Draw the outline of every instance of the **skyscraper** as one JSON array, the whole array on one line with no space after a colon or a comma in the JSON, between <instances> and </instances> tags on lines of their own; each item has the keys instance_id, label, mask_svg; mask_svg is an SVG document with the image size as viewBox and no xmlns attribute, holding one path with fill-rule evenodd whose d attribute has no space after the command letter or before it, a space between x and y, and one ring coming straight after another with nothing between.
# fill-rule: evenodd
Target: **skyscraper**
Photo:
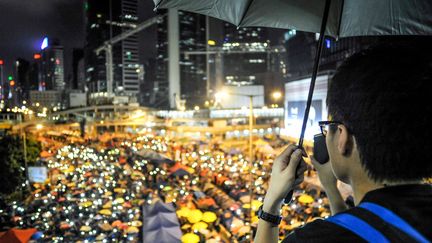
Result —
<instances>
[{"instance_id":1,"label":"skyscraper","mask_svg":"<svg viewBox=\"0 0 432 243\"><path fill-rule=\"evenodd\" d=\"M81 89L82 91L82 87L80 87L81 81L80 79L83 75L79 72L84 71L80 68L81 60L82 62L84 56L84 52L83 49L79 49L77 48L72 50L72 77L70 85L69 83L69 88L72 89Z\"/></svg>"},{"instance_id":2,"label":"skyscraper","mask_svg":"<svg viewBox=\"0 0 432 243\"><path fill-rule=\"evenodd\" d=\"M206 39L205 16L188 12L178 11L179 28L180 70L180 97L175 97L178 99L182 99L186 100L186 105L190 107L202 103L205 98L206 92L206 59L205 55L186 55L181 52L188 51L203 51L206 47ZM165 17L157 23L157 44L156 69L155 80L145 80L145 82L150 82L154 85L145 85L146 89L145 92L153 95L153 99L148 99L148 106L159 108L169 108L170 104L170 99L174 99L169 94L169 85L168 62L169 58L168 47L168 17ZM161 11L162 15L166 11Z\"/></svg>"},{"instance_id":3,"label":"skyscraper","mask_svg":"<svg viewBox=\"0 0 432 243\"><path fill-rule=\"evenodd\" d=\"M23 100L28 100L29 96L29 93L31 89L30 78L30 64L27 60L20 58L18 58L15 63L16 69L16 87L18 98L18 102L22 101Z\"/></svg>"},{"instance_id":4,"label":"skyscraper","mask_svg":"<svg viewBox=\"0 0 432 243\"><path fill-rule=\"evenodd\" d=\"M223 57L223 71L226 85L244 85L263 84L265 81L258 77L260 74L264 74L267 70L268 61L267 54L265 51L270 43L267 37L267 33L266 29L258 27L259 28L243 28L237 29L237 27L228 23L224 23L224 31L223 50L227 52ZM255 51L262 51L260 52L253 52Z\"/></svg>"},{"instance_id":5,"label":"skyscraper","mask_svg":"<svg viewBox=\"0 0 432 243\"><path fill-rule=\"evenodd\" d=\"M65 87L64 70L64 53L63 46L61 46L59 40L45 37L42 43L41 48L41 79L42 85L44 90L50 90L63 91Z\"/></svg>"},{"instance_id":6,"label":"skyscraper","mask_svg":"<svg viewBox=\"0 0 432 243\"><path fill-rule=\"evenodd\" d=\"M34 62L29 70L28 97L33 104L38 103L41 105L48 107L57 107L64 108L62 95L65 91L64 64L64 53L63 46L61 46L59 40L52 38L45 37L42 42L40 53L34 54Z\"/></svg>"},{"instance_id":7,"label":"skyscraper","mask_svg":"<svg viewBox=\"0 0 432 243\"><path fill-rule=\"evenodd\" d=\"M224 23L224 36L222 48L224 54L222 57L223 81L224 85L231 86L239 86L262 85L264 89L264 103L269 106L275 103L277 103L271 95L274 92L283 92L283 80L282 76L285 71L284 47L279 46L275 38L281 35L280 31L258 27L250 28L240 28L228 23Z\"/></svg>"},{"instance_id":8,"label":"skyscraper","mask_svg":"<svg viewBox=\"0 0 432 243\"><path fill-rule=\"evenodd\" d=\"M304 32L293 30L288 30L284 36L284 44L286 48L287 66L286 78L289 80L294 80L311 75L318 42L318 34ZM324 41L324 46L320 61L319 72L336 70L337 67L348 57L352 54L378 41L377 37L358 37L342 38L337 41L327 36Z\"/></svg>"},{"instance_id":9,"label":"skyscraper","mask_svg":"<svg viewBox=\"0 0 432 243\"><path fill-rule=\"evenodd\" d=\"M110 0L106 1L90 0L85 3L86 17L86 29L87 33L86 38L85 54L86 80L90 95L90 102L97 103L98 97L102 97L106 96L108 89L107 90L106 60L104 51L99 55L95 54L94 50L104 44L104 42L132 28L135 28L138 21L137 12L138 8L137 4L137 0ZM134 100L139 92L139 75L138 42L137 35L135 34L113 45L112 51L113 61L113 90L116 95L126 95Z\"/></svg>"}]
</instances>

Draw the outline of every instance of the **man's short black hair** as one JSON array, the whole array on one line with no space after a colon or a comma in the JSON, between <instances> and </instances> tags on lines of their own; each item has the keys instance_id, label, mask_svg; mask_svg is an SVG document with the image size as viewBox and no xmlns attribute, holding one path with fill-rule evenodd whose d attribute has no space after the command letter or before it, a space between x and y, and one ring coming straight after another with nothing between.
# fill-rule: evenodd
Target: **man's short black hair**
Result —
<instances>
[{"instance_id":1,"label":"man's short black hair","mask_svg":"<svg viewBox=\"0 0 432 243\"><path fill-rule=\"evenodd\" d=\"M328 92L327 102L329 114L335 120L343 122L355 138L360 156L361 162L371 178L377 181L391 181L416 180L432 176L432 119L428 116L432 115L432 50L427 45L432 45L431 39L422 40L397 42L378 45L355 54L339 67L331 81Z\"/></svg>"}]
</instances>

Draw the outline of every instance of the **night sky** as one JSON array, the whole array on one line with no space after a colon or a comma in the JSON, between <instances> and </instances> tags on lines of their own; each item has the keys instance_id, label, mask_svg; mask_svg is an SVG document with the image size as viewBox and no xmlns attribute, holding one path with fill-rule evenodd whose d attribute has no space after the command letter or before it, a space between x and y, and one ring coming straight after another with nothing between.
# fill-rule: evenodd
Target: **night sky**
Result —
<instances>
[{"instance_id":1,"label":"night sky","mask_svg":"<svg viewBox=\"0 0 432 243\"><path fill-rule=\"evenodd\" d=\"M85 41L85 33L84 18L85 14L83 4L84 0L0 0L0 56L5 62L6 73L13 72L11 63L20 57L30 61L32 60L33 54L39 51L41 42L44 36L57 37L65 48L65 80L71 71L71 58L72 48L80 48L84 47ZM144 58L154 55L155 27L140 33L140 45L144 45L142 56ZM142 21L155 13L152 12L153 6L153 0L139 0L139 16Z\"/></svg>"},{"instance_id":2,"label":"night sky","mask_svg":"<svg viewBox=\"0 0 432 243\"><path fill-rule=\"evenodd\" d=\"M5 76L9 74L13 74L13 67L11 64L18 58L23 58L31 62L33 59L33 54L39 52L42 39L46 36L59 39L65 50L65 82L71 77L72 48L83 48L85 44L85 19L84 0L0 0L0 59L5 60ZM155 41L156 43L156 26L144 30L139 33L140 61L142 64L147 58L156 56ZM138 0L138 11L139 21L143 21L155 15L153 11L154 5L153 0ZM210 33L212 39L219 40L222 36L220 28L213 26L219 26L218 21L212 20L212 25ZM275 33L269 37L274 37L275 40L281 36L281 30L271 30Z\"/></svg>"}]
</instances>

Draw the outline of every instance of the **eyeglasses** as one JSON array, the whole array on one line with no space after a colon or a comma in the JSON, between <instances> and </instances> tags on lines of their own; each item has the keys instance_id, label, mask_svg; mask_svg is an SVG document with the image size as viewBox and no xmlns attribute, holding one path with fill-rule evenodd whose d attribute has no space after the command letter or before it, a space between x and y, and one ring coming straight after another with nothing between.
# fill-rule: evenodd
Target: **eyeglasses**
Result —
<instances>
[{"instance_id":1,"label":"eyeglasses","mask_svg":"<svg viewBox=\"0 0 432 243\"><path fill-rule=\"evenodd\" d=\"M344 123L337 121L319 121L318 123L320 127L321 132L324 137L326 137L326 136L328 132L327 126L334 125L339 125Z\"/></svg>"}]
</instances>

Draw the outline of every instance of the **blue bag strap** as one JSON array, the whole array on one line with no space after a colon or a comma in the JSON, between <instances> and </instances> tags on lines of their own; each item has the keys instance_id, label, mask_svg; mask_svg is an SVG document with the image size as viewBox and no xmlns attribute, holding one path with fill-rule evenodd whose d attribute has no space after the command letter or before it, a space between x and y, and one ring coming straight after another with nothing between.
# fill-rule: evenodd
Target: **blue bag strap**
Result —
<instances>
[{"instance_id":1,"label":"blue bag strap","mask_svg":"<svg viewBox=\"0 0 432 243\"><path fill-rule=\"evenodd\" d=\"M385 243L390 242L383 234L368 224L368 223L357 217L347 213L340 213L326 219L326 220L342 227L354 233L368 242L376 242Z\"/></svg>"},{"instance_id":2,"label":"blue bag strap","mask_svg":"<svg viewBox=\"0 0 432 243\"><path fill-rule=\"evenodd\" d=\"M410 236L417 241L423 243L430 242L425 237L409 224L404 220L398 216L388 209L377 204L369 202L365 202L360 204L357 206L367 210L376 215L389 224L405 233Z\"/></svg>"}]
</instances>

